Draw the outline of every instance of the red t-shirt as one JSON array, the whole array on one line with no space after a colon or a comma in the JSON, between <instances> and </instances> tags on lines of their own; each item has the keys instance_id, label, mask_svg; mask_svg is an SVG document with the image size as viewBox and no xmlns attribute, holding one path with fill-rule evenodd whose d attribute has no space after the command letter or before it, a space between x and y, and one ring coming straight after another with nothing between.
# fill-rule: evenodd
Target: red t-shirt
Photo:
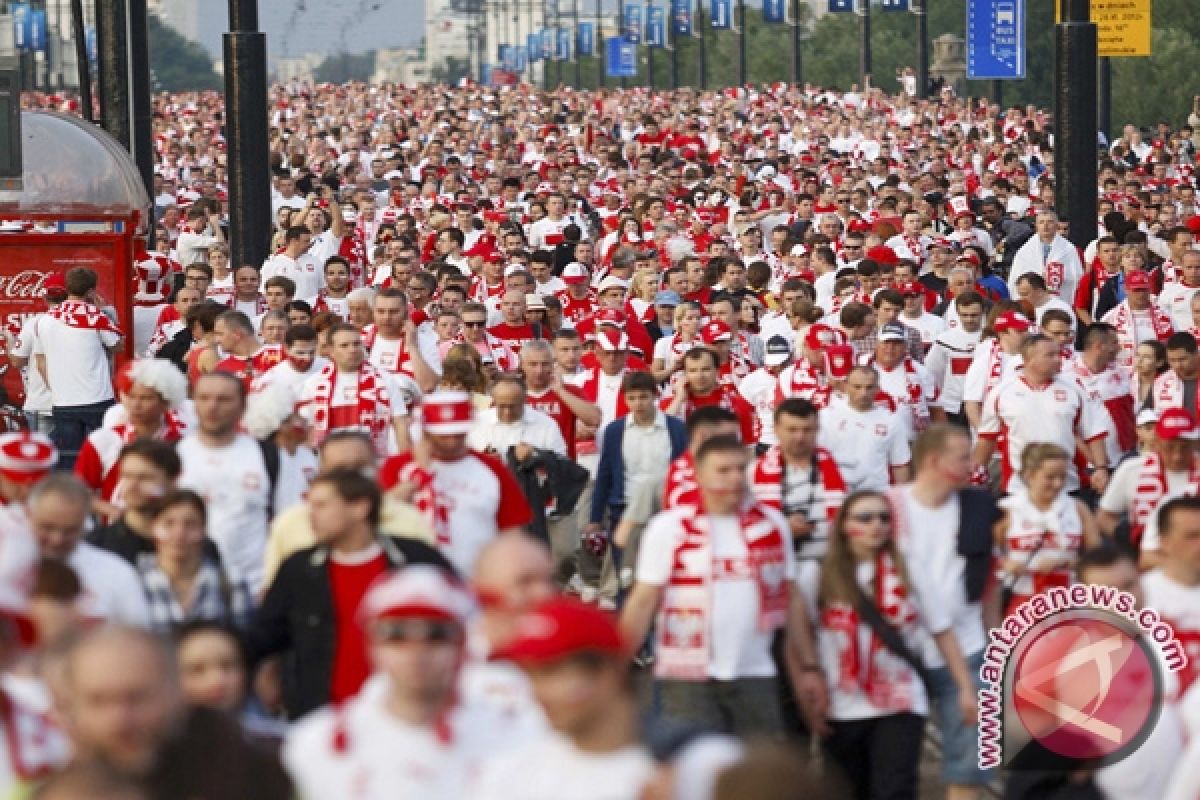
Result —
<instances>
[{"instance_id":1,"label":"red t-shirt","mask_svg":"<svg viewBox=\"0 0 1200 800\"><path fill-rule=\"evenodd\" d=\"M370 673L365 635L358 621L358 611L361 601L370 585L388 569L388 563L382 551L376 545L373 556L360 563L353 561L339 561L336 555L328 560L328 573L333 604L335 640L330 692L330 701L337 704L357 694Z\"/></svg>"},{"instance_id":2,"label":"red t-shirt","mask_svg":"<svg viewBox=\"0 0 1200 800\"><path fill-rule=\"evenodd\" d=\"M488 333L509 343L513 350L518 353L523 345L535 338L533 327L529 324L514 327L503 322L488 329Z\"/></svg>"},{"instance_id":3,"label":"red t-shirt","mask_svg":"<svg viewBox=\"0 0 1200 800\"><path fill-rule=\"evenodd\" d=\"M527 390L527 405L531 408L544 413L553 418L559 427L567 446L568 457L574 461L576 454L576 423L577 417L567 404L560 399L559 394L554 389L547 389L538 394L532 390ZM581 399L585 399L583 393L576 387L566 384L563 389Z\"/></svg>"}]
</instances>

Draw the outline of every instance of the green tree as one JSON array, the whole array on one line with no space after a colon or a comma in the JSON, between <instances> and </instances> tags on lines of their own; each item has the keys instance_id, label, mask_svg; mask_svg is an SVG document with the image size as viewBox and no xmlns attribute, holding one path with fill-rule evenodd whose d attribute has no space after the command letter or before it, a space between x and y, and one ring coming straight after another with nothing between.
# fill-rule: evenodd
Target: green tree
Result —
<instances>
[{"instance_id":1,"label":"green tree","mask_svg":"<svg viewBox=\"0 0 1200 800\"><path fill-rule=\"evenodd\" d=\"M149 13L147 19L147 30L150 64L156 89L173 92L195 90L219 89L223 86L221 79L214 69L213 60L202 46L185 38L172 28L161 21L156 14Z\"/></svg>"},{"instance_id":2,"label":"green tree","mask_svg":"<svg viewBox=\"0 0 1200 800\"><path fill-rule=\"evenodd\" d=\"M314 71L314 79L319 82L342 83L354 81L364 82L369 80L375 70L376 54L374 49L362 54L351 54L344 52L328 55Z\"/></svg>"}]
</instances>

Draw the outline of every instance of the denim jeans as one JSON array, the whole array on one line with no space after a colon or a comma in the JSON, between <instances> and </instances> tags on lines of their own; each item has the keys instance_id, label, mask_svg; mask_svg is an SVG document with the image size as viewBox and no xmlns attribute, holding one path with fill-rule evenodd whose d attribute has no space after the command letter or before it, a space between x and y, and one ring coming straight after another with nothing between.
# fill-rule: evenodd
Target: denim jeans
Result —
<instances>
[{"instance_id":1,"label":"denim jeans","mask_svg":"<svg viewBox=\"0 0 1200 800\"><path fill-rule=\"evenodd\" d=\"M110 399L98 403L68 407L54 406L52 413L54 427L52 439L59 452L58 468L65 471L72 469L84 442L91 432L101 427L105 413L114 401Z\"/></svg>"}]
</instances>

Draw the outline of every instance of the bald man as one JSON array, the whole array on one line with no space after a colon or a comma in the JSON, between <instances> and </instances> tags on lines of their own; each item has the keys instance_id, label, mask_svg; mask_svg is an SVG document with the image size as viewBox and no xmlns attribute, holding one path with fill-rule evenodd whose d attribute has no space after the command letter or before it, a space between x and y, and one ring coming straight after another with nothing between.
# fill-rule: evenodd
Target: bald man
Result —
<instances>
[{"instance_id":1,"label":"bald man","mask_svg":"<svg viewBox=\"0 0 1200 800\"><path fill-rule=\"evenodd\" d=\"M509 642L515 634L515 627L518 616L554 595L552 558L549 549L542 541L524 533L513 533L493 538L481 551L475 565L473 584L481 610L467 641L479 644L469 648L469 655L460 679L460 694L465 705L479 703L491 706L502 713L510 722L508 741L513 737L526 737L529 741L545 735L549 729L540 706L535 702L526 674L509 662L490 660L487 655Z\"/></svg>"},{"instance_id":2,"label":"bald man","mask_svg":"<svg viewBox=\"0 0 1200 800\"><path fill-rule=\"evenodd\" d=\"M249 797L284 800L291 797L291 784L275 757L254 748L244 736L236 721L215 710L187 709L181 696L176 661L167 646L145 631L109 625L87 633L73 647L66 658L60 711L80 764L103 764L130 778L144 781L150 798L211 797ZM121 713L113 713L115 698L120 698ZM223 766L217 771L210 767L216 762Z\"/></svg>"}]
</instances>

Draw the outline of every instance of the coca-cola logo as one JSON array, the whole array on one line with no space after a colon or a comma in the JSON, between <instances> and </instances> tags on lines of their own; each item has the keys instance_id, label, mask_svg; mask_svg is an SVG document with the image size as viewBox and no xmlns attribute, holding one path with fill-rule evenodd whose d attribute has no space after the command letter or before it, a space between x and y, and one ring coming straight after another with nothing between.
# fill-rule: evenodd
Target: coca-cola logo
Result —
<instances>
[{"instance_id":1,"label":"coca-cola logo","mask_svg":"<svg viewBox=\"0 0 1200 800\"><path fill-rule=\"evenodd\" d=\"M0 301L25 300L30 300L42 297L43 285L49 273L32 270L25 270L11 275L0 275Z\"/></svg>"}]
</instances>

